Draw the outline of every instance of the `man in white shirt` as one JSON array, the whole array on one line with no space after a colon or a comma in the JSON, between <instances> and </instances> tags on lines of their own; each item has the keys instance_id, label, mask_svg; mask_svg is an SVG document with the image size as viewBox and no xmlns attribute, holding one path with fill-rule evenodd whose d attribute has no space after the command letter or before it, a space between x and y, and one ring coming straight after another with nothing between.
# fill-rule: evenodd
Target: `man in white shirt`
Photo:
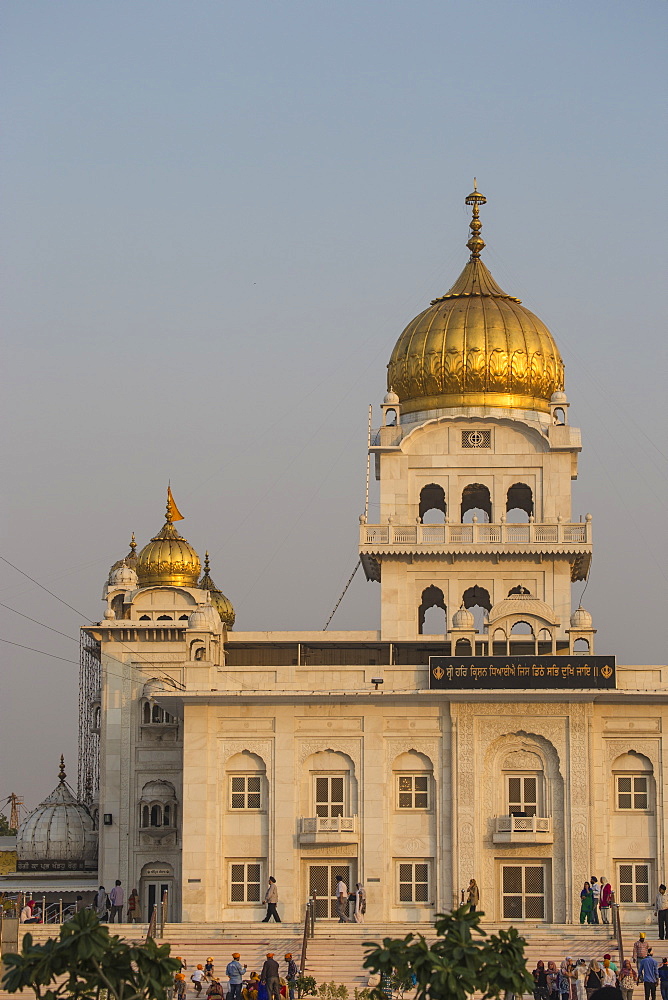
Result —
<instances>
[{"instance_id":1,"label":"man in white shirt","mask_svg":"<svg viewBox=\"0 0 668 1000\"><path fill-rule=\"evenodd\" d=\"M112 905L110 919L110 923L113 923L117 920L120 924L122 917L122 913L124 901L124 892L120 880L116 880L114 885L109 894L109 899Z\"/></svg>"},{"instance_id":2,"label":"man in white shirt","mask_svg":"<svg viewBox=\"0 0 668 1000\"><path fill-rule=\"evenodd\" d=\"M348 890L341 874L336 876L337 880L336 894L337 898L337 911L339 915L339 923L350 922L348 914Z\"/></svg>"},{"instance_id":3,"label":"man in white shirt","mask_svg":"<svg viewBox=\"0 0 668 1000\"><path fill-rule=\"evenodd\" d=\"M596 876L591 876L591 887L593 898L593 904L591 918L591 922L597 924L599 923L599 919L598 908L599 904L601 887Z\"/></svg>"}]
</instances>

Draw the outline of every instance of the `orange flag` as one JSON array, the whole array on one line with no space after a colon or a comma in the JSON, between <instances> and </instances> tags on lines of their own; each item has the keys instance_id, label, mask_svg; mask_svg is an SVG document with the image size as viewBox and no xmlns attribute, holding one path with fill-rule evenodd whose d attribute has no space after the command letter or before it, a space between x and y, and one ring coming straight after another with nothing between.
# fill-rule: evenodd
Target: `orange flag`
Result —
<instances>
[{"instance_id":1,"label":"orange flag","mask_svg":"<svg viewBox=\"0 0 668 1000\"><path fill-rule=\"evenodd\" d=\"M173 498L171 488L169 485L168 488L167 505L169 520L172 522L185 519L180 512Z\"/></svg>"}]
</instances>

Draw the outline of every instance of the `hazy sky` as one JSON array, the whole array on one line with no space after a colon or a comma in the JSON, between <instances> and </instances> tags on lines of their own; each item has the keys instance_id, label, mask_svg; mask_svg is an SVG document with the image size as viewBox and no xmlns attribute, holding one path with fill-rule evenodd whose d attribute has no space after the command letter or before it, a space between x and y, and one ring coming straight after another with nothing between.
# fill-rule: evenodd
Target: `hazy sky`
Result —
<instances>
[{"instance_id":1,"label":"hazy sky","mask_svg":"<svg viewBox=\"0 0 668 1000\"><path fill-rule=\"evenodd\" d=\"M585 601L598 628L597 651L616 653L621 663L666 663L666 297L660 290L665 269L667 5L662 2L453 0L294 2L131 0L5 0L0 6L0 82L3 106L4 410L1 554L77 610L70 610L1 561L1 602L74 638L84 618L99 620L101 591L110 563L125 554L132 529L141 545L161 527L167 478L187 519L178 528L201 552L211 549L213 578L236 605L238 628L322 628L355 564L359 513L363 510L367 406L382 399L387 361L402 327L455 279L466 259L467 211L462 204L475 176L489 203L483 210L486 263L504 289L520 298L551 327L565 359L572 422L582 428L584 445L573 511L594 513L595 556ZM14 790L32 804L55 785L61 750L76 777L77 666L3 643L1 799ZM76 643L0 607L0 637L76 661ZM379 588L358 574L333 622L339 628L377 628Z\"/></svg>"}]
</instances>

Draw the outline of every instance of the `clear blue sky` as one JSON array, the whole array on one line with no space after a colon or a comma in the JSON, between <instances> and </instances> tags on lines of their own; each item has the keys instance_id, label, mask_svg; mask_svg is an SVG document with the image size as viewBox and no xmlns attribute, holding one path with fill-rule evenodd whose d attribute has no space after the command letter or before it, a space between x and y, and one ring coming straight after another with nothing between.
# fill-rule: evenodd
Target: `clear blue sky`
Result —
<instances>
[{"instance_id":1,"label":"clear blue sky","mask_svg":"<svg viewBox=\"0 0 668 1000\"><path fill-rule=\"evenodd\" d=\"M142 545L161 525L167 478L186 517L181 530L200 550L211 549L214 578L237 606L239 628L321 628L355 563L359 512L363 506L367 405L381 401L388 354L406 322L452 282L466 259L466 196L475 174L489 202L483 212L486 262L501 285L542 316L565 355L572 422L582 427L584 446L573 510L594 515L596 554L585 600L598 628L597 645L628 663L665 663L666 511L665 354L666 111L665 64L668 12L666 3L574 2L248 2L148 0L7 0L0 6L4 287L2 553L92 620L101 616L100 592L110 563L125 554L131 529ZM1 795L22 791L31 803L55 784L59 752L74 758L76 739L76 666L3 644L2 743L22 750L4 763ZM82 619L0 562L0 601L73 637ZM0 608L0 637L77 660L76 644ZM358 577L332 624L343 628L376 627L379 589Z\"/></svg>"}]
</instances>

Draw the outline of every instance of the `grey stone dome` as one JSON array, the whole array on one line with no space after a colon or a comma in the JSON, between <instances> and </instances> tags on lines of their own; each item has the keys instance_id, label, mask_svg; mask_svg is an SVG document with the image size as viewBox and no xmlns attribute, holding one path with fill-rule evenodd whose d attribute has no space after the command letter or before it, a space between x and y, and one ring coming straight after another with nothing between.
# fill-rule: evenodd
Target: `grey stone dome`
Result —
<instances>
[{"instance_id":1,"label":"grey stone dome","mask_svg":"<svg viewBox=\"0 0 668 1000\"><path fill-rule=\"evenodd\" d=\"M30 869L31 864L39 862L42 870L44 862L68 863L67 867L72 871L72 862L76 863L76 868L97 869L97 835L92 818L86 806L78 801L65 780L64 762L61 756L59 784L22 822L17 833L17 859L19 869Z\"/></svg>"}]
</instances>

